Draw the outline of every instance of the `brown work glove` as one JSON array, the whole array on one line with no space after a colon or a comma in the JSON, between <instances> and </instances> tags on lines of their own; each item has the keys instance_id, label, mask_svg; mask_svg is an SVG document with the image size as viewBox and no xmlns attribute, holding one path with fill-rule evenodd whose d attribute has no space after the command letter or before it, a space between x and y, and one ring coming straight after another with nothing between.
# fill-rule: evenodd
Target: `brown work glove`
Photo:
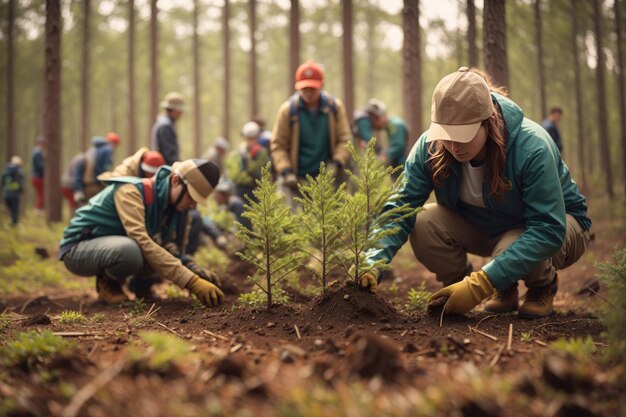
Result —
<instances>
[{"instance_id":1,"label":"brown work glove","mask_svg":"<svg viewBox=\"0 0 626 417\"><path fill-rule=\"evenodd\" d=\"M212 283L218 286L221 286L221 281L217 275L209 270L205 268L200 267L195 261L189 261L185 266L190 270L203 279Z\"/></svg>"},{"instance_id":2,"label":"brown work glove","mask_svg":"<svg viewBox=\"0 0 626 417\"><path fill-rule=\"evenodd\" d=\"M207 305L212 307L216 306L222 302L224 298L224 295L220 288L196 275L194 275L184 288L188 289L193 294L202 302Z\"/></svg>"},{"instance_id":3,"label":"brown work glove","mask_svg":"<svg viewBox=\"0 0 626 417\"><path fill-rule=\"evenodd\" d=\"M459 282L446 287L432 295L429 300L429 307L436 307L441 305L445 299L444 313L449 313L464 314L471 310L483 300L493 294L496 291L486 273L482 270L472 273Z\"/></svg>"}]
</instances>

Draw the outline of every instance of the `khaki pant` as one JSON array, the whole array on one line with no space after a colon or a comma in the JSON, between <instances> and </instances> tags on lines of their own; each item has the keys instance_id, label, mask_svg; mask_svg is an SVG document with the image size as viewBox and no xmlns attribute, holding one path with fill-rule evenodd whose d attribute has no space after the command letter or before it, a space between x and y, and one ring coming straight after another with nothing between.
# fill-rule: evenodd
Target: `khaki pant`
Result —
<instances>
[{"instance_id":1,"label":"khaki pant","mask_svg":"<svg viewBox=\"0 0 626 417\"><path fill-rule=\"evenodd\" d=\"M452 210L436 204L426 204L424 210L417 214L415 227L409 238L410 243L417 259L436 275L437 280L447 285L461 279L467 274L468 266L467 252L485 257L496 257L521 235L524 229L512 229L495 238L491 238L482 230ZM556 270L564 269L577 261L585 251L589 242L589 233L583 229L574 217L568 214L566 218L566 235L562 247L550 258L543 262L527 276L519 278L525 281L526 287L538 287L552 283Z\"/></svg>"}]
</instances>

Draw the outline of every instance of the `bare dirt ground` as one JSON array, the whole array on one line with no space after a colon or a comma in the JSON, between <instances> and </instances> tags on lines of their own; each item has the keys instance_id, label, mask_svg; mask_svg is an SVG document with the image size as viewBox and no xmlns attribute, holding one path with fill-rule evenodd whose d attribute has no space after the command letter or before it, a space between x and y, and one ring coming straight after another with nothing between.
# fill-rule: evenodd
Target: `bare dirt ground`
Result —
<instances>
[{"instance_id":1,"label":"bare dirt ground","mask_svg":"<svg viewBox=\"0 0 626 417\"><path fill-rule=\"evenodd\" d=\"M522 320L513 315L492 316L478 309L464 317L440 317L406 311L407 291L425 281L428 291L440 288L433 275L414 260L407 246L394 262L394 280L385 282L376 297L340 283L332 286L326 295L315 298L290 290L291 302L268 311L232 308L239 294L253 288L246 278L249 268L233 258L225 277L227 297L223 306L212 310L202 307L189 298L177 298L118 306L103 306L96 301L96 291L80 292L50 288L29 294L11 294L1 299L14 320L0 332L4 340L29 329L44 329L60 332L77 343L70 356L38 370L17 367L0 372L0 416L192 416L199 415L320 416L403 415L448 416L626 416L626 388L619 382L625 369L600 360L606 345L602 325L593 309L605 302L596 295L578 295L576 291L595 275L594 262L609 259L613 248L626 246L623 223L616 219L594 222L595 239L582 261L559 273L560 285L554 316L536 320ZM187 342L190 351L165 370L138 366L130 351L146 345L137 337L144 331L166 332ZM552 352L552 343L561 338L585 338L590 336L597 351L585 360ZM81 312L89 321L62 325L58 315L69 310ZM472 258L475 267L480 267L482 259ZM67 280L85 280L69 275Z\"/></svg>"}]
</instances>

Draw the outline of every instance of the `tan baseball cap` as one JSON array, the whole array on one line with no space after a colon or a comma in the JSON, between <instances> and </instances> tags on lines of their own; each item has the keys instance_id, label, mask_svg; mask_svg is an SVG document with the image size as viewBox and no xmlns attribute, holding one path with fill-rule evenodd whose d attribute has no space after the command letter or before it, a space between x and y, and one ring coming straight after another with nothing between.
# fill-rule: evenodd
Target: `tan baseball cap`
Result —
<instances>
[{"instance_id":1,"label":"tan baseball cap","mask_svg":"<svg viewBox=\"0 0 626 417\"><path fill-rule=\"evenodd\" d=\"M170 92L165 96L163 100L160 104L161 108L178 111L183 112L185 108L184 100L181 94L176 92Z\"/></svg>"},{"instance_id":2,"label":"tan baseball cap","mask_svg":"<svg viewBox=\"0 0 626 417\"><path fill-rule=\"evenodd\" d=\"M461 67L455 72L446 76L437 84L432 97L431 122L426 141L430 142L436 140L447 140L464 143L468 143L475 137L482 122L490 117L493 112L493 105L489 88L485 80L479 74L469 71L469 67Z\"/></svg>"},{"instance_id":3,"label":"tan baseball cap","mask_svg":"<svg viewBox=\"0 0 626 417\"><path fill-rule=\"evenodd\" d=\"M207 160L199 159L191 159L179 162L175 162L172 166L172 172L180 177L184 180L191 198L198 204L206 204L206 200L218 183L220 176L219 169L216 164Z\"/></svg>"}]
</instances>

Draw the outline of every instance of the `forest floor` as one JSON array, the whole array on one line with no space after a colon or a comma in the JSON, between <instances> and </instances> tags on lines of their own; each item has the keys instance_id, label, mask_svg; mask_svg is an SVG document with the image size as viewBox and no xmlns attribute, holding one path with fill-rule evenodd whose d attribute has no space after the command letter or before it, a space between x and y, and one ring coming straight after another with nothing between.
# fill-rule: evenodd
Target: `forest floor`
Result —
<instances>
[{"instance_id":1,"label":"forest floor","mask_svg":"<svg viewBox=\"0 0 626 417\"><path fill-rule=\"evenodd\" d=\"M9 365L0 358L0 416L196 416L200 415L275 416L626 416L625 365L605 362L603 353L608 347L597 311L606 305L606 290L600 284L599 295L578 293L596 274L596 262L610 260L613 249L626 247L626 221L622 204L618 206L604 203L591 206L595 238L585 256L573 266L559 273L559 288L552 317L526 321L513 314L490 315L479 308L466 316L433 316L407 308L409 290L423 283L429 292L441 287L432 274L414 260L409 246L403 248L393 262L394 278L383 283L376 297L344 283L333 284L324 296L310 296L307 290L289 288L290 302L269 312L235 306L239 294L254 289L246 277L251 269L233 257L222 264L226 295L224 306L208 310L182 292L160 287L164 299L153 302L135 301L117 307L98 304L93 280L70 275L55 258L54 240L46 240L51 259L27 258L21 261L9 250L0 250L1 279L0 288L0 336L4 347L28 330L49 330L73 344L55 359ZM32 217L33 226L24 226L17 238L7 228L0 230L16 249L32 251L46 237ZM475 268L485 260L471 258Z\"/></svg>"}]
</instances>

